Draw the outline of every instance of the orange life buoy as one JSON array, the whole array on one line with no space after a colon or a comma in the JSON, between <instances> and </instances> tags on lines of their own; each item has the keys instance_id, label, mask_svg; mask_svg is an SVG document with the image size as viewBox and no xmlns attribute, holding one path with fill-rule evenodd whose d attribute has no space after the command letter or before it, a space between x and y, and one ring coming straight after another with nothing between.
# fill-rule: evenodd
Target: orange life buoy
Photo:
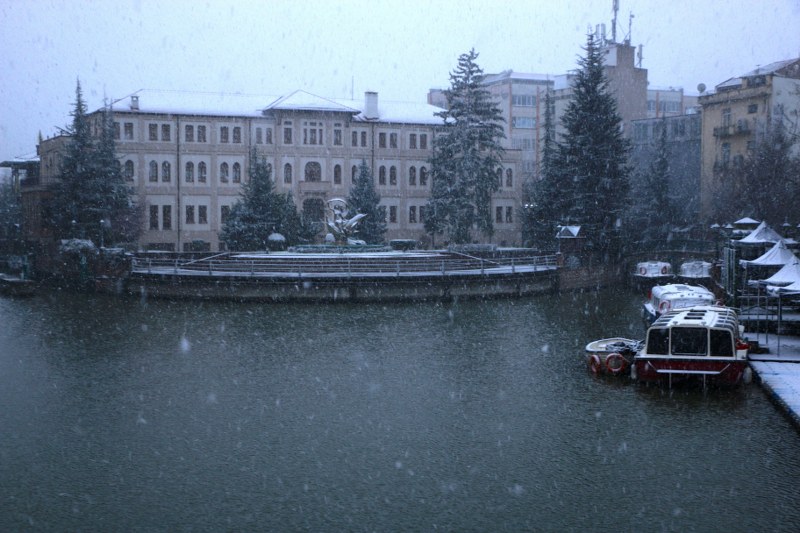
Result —
<instances>
[{"instance_id":1,"label":"orange life buoy","mask_svg":"<svg viewBox=\"0 0 800 533\"><path fill-rule=\"evenodd\" d=\"M645 267L644 268L643 266L639 268L639 271L640 275L645 275L647 271Z\"/></svg>"},{"instance_id":2,"label":"orange life buoy","mask_svg":"<svg viewBox=\"0 0 800 533\"><path fill-rule=\"evenodd\" d=\"M663 266L661 270L661 274L664 275L666 275L668 273L668 269L667 266Z\"/></svg>"},{"instance_id":3,"label":"orange life buoy","mask_svg":"<svg viewBox=\"0 0 800 533\"><path fill-rule=\"evenodd\" d=\"M670 306L670 302L665 300L660 303L658 308L660 313L662 314L669 310Z\"/></svg>"},{"instance_id":4,"label":"orange life buoy","mask_svg":"<svg viewBox=\"0 0 800 533\"><path fill-rule=\"evenodd\" d=\"M717 299L714 304L715 306L719 306L720 307L724 306L724 301L723 303L722 299Z\"/></svg>"},{"instance_id":5,"label":"orange life buoy","mask_svg":"<svg viewBox=\"0 0 800 533\"><path fill-rule=\"evenodd\" d=\"M617 374L625 370L627 364L627 360L619 353L612 353L607 356L606 361L606 368L610 374Z\"/></svg>"},{"instance_id":6,"label":"orange life buoy","mask_svg":"<svg viewBox=\"0 0 800 533\"><path fill-rule=\"evenodd\" d=\"M593 353L588 356L588 363L590 369L593 374L599 374L601 367L601 363L600 359L598 355Z\"/></svg>"}]
</instances>

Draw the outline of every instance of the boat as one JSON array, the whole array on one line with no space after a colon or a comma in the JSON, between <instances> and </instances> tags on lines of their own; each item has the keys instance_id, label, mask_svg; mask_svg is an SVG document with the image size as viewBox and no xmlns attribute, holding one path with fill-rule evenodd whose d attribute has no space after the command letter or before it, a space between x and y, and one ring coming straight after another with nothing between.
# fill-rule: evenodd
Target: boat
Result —
<instances>
[{"instance_id":1,"label":"boat","mask_svg":"<svg viewBox=\"0 0 800 533\"><path fill-rule=\"evenodd\" d=\"M614 337L593 341L587 344L585 349L588 367L593 374L608 374L612 375L627 374L633 362L634 355L641 349L643 341L619 337Z\"/></svg>"},{"instance_id":2,"label":"boat","mask_svg":"<svg viewBox=\"0 0 800 533\"><path fill-rule=\"evenodd\" d=\"M660 316L668 311L698 306L715 304L716 298L712 292L705 287L685 284L655 285L650 291L649 296L642 306L642 316L647 328Z\"/></svg>"},{"instance_id":3,"label":"boat","mask_svg":"<svg viewBox=\"0 0 800 533\"><path fill-rule=\"evenodd\" d=\"M672 278L672 268L671 263L659 261L638 262L634 275L641 278L657 279L666 278Z\"/></svg>"},{"instance_id":4,"label":"boat","mask_svg":"<svg viewBox=\"0 0 800 533\"><path fill-rule=\"evenodd\" d=\"M35 283L31 280L20 277L2 273L0 273L0 294L7 296L15 296L19 297L28 296L32 296L35 292Z\"/></svg>"},{"instance_id":5,"label":"boat","mask_svg":"<svg viewBox=\"0 0 800 533\"><path fill-rule=\"evenodd\" d=\"M670 384L689 381L700 381L703 385L712 384L733 386L753 378L748 362L749 345L743 337L744 329L739 323L737 313L731 308L719 306L695 306L689 308L669 311L661 315L648 329L644 345L634 358L630 377L642 383L658 382Z\"/></svg>"},{"instance_id":6,"label":"boat","mask_svg":"<svg viewBox=\"0 0 800 533\"><path fill-rule=\"evenodd\" d=\"M681 264L680 269L679 278L687 280L706 280L711 279L711 272L712 264L704 261L689 261Z\"/></svg>"}]
</instances>

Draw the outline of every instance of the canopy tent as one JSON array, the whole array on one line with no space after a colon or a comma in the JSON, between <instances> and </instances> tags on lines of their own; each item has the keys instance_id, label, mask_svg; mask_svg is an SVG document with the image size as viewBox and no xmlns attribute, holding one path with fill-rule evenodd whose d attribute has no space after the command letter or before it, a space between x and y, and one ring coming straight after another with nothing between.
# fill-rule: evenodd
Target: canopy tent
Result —
<instances>
[{"instance_id":1,"label":"canopy tent","mask_svg":"<svg viewBox=\"0 0 800 533\"><path fill-rule=\"evenodd\" d=\"M761 222L756 229L754 229L751 233L735 242L739 244L753 244L776 243L783 240L781 236L771 228L764 222Z\"/></svg>"},{"instance_id":2,"label":"canopy tent","mask_svg":"<svg viewBox=\"0 0 800 533\"><path fill-rule=\"evenodd\" d=\"M784 286L767 286L767 292L774 296L800 295L800 281Z\"/></svg>"},{"instance_id":3,"label":"canopy tent","mask_svg":"<svg viewBox=\"0 0 800 533\"><path fill-rule=\"evenodd\" d=\"M768 278L761 280L753 280L748 283L752 286L760 285L763 286L785 286L800 282L800 259L795 256L792 260L784 265L780 270Z\"/></svg>"},{"instance_id":4,"label":"canopy tent","mask_svg":"<svg viewBox=\"0 0 800 533\"><path fill-rule=\"evenodd\" d=\"M746 268L750 266L783 266L798 258L786 246L783 240L779 239L771 249L759 257L752 260L740 260L740 265Z\"/></svg>"}]
</instances>

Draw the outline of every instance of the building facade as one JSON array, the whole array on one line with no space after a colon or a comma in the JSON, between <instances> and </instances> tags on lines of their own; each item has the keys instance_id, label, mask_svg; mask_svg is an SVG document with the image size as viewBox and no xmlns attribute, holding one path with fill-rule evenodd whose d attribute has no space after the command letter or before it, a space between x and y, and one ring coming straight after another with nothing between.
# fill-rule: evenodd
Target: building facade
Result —
<instances>
[{"instance_id":1,"label":"building facade","mask_svg":"<svg viewBox=\"0 0 800 533\"><path fill-rule=\"evenodd\" d=\"M757 145L777 123L781 123L790 132L797 134L800 114L800 59L791 59L760 67L741 76L729 79L717 85L714 90L701 95L698 100L702 110L702 160L700 189L701 201L701 215L708 220L712 210L712 198L719 185L721 174L731 166L741 165Z\"/></svg>"},{"instance_id":2,"label":"building facade","mask_svg":"<svg viewBox=\"0 0 800 533\"><path fill-rule=\"evenodd\" d=\"M139 244L140 249L175 251L221 251L226 247L218 237L233 204L238 201L248 174L249 156L252 150L269 162L277 192L290 192L299 210L315 221L323 221L328 200L347 197L363 160L373 171L376 189L386 210L387 239L414 239L428 245L430 237L424 231L425 210L431 188L429 161L436 131L442 120L434 114L441 109L424 103L379 102L377 93L367 92L363 101L333 100L298 91L277 99L262 96L146 91L140 91L113 103L118 158L124 175L134 189L140 206L144 209L144 225ZM521 183L519 176L519 154L511 150L498 173L500 189L492 198L496 244L514 245L520 242L519 211ZM64 136L41 141L42 177L37 188L40 195L58 175L60 154L64 151ZM101 112L90 113L90 120L99 128ZM36 189L28 191L33 199Z\"/></svg>"}]
</instances>

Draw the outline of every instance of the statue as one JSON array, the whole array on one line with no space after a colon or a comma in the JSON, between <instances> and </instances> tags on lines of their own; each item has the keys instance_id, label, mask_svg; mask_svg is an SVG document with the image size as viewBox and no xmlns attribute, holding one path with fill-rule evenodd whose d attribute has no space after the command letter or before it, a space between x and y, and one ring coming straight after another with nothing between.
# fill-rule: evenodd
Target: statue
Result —
<instances>
[{"instance_id":1,"label":"statue","mask_svg":"<svg viewBox=\"0 0 800 533\"><path fill-rule=\"evenodd\" d=\"M355 233L355 229L357 225L366 215L360 213L350 218L346 218L347 208L347 204L345 200L340 198L334 198L327 201L327 208L328 212L327 221L327 226L330 232L326 236L326 242L332 240L338 244L364 244L363 241L359 241L350 237Z\"/></svg>"}]
</instances>

